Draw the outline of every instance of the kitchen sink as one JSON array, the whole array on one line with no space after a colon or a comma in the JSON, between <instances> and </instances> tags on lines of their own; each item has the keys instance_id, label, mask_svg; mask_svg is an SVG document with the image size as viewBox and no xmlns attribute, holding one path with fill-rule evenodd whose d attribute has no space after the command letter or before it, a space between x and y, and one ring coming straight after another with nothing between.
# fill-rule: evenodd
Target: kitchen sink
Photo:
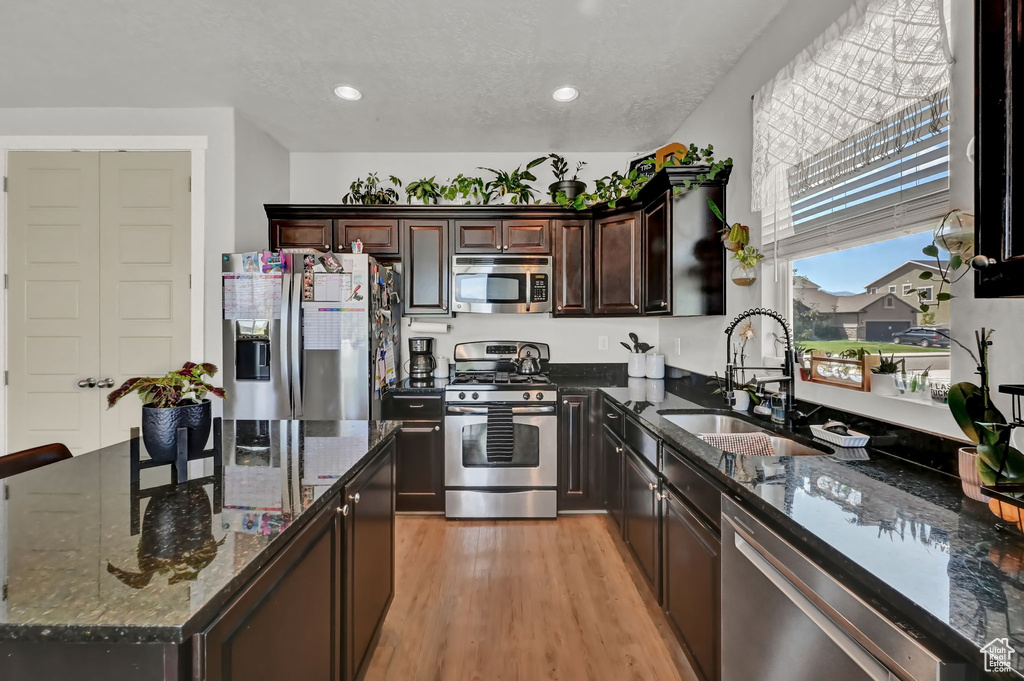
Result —
<instances>
[{"instance_id":1,"label":"kitchen sink","mask_svg":"<svg viewBox=\"0 0 1024 681\"><path fill-rule=\"evenodd\" d=\"M794 440L779 435L742 419L728 415L701 413L681 414L663 413L662 417L694 435L705 434L729 434L762 433L768 434L775 456L825 456L833 453L831 449L803 444Z\"/></svg>"}]
</instances>

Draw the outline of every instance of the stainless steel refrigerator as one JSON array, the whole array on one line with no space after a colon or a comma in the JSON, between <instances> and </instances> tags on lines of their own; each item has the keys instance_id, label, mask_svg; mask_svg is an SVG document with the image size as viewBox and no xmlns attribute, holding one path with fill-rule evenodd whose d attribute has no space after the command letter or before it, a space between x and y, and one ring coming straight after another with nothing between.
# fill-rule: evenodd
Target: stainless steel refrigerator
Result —
<instances>
[{"instance_id":1,"label":"stainless steel refrigerator","mask_svg":"<svg viewBox=\"0 0 1024 681\"><path fill-rule=\"evenodd\" d=\"M305 419L309 420L380 419L381 397L396 383L400 357L399 327L401 315L398 274L366 254L333 254L295 251L283 253L262 252L222 255L223 369L227 395L224 405L226 419Z\"/></svg>"}]
</instances>

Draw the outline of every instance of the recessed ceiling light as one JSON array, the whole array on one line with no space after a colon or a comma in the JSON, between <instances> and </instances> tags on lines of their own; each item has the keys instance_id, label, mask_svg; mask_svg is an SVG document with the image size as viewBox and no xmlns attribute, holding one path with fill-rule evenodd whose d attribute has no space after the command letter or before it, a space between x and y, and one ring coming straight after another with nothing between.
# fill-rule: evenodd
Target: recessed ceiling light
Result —
<instances>
[{"instance_id":1,"label":"recessed ceiling light","mask_svg":"<svg viewBox=\"0 0 1024 681\"><path fill-rule=\"evenodd\" d=\"M334 94L338 97L342 99L354 101L360 99L362 95L361 95L360 91L353 87L346 85L339 85L334 88Z\"/></svg>"},{"instance_id":2,"label":"recessed ceiling light","mask_svg":"<svg viewBox=\"0 0 1024 681\"><path fill-rule=\"evenodd\" d=\"M556 89L551 93L554 100L561 102L568 102L576 99L579 93L576 88L569 86L564 86Z\"/></svg>"}]
</instances>

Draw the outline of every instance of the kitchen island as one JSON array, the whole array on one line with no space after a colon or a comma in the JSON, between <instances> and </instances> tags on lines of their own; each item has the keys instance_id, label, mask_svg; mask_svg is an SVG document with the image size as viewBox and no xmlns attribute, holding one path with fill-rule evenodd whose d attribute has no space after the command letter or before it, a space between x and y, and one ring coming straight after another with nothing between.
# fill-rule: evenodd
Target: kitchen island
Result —
<instances>
[{"instance_id":1,"label":"kitchen island","mask_svg":"<svg viewBox=\"0 0 1024 681\"><path fill-rule=\"evenodd\" d=\"M226 421L223 425L223 467L208 459L189 462L189 483L171 486L169 466L142 470L138 482L131 482L129 443L122 443L7 479L0 563L5 598L0 604L0 678L11 681L73 678L82 680L279 679L288 678L348 680L356 677L368 662L394 592L394 421Z\"/></svg>"}]
</instances>

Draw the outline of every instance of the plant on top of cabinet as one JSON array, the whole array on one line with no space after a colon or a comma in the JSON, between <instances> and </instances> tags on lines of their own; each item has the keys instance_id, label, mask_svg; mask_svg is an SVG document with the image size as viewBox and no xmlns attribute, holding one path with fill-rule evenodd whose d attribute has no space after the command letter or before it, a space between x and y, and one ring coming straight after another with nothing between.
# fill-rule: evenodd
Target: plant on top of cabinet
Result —
<instances>
[{"instance_id":1,"label":"plant on top of cabinet","mask_svg":"<svg viewBox=\"0 0 1024 681\"><path fill-rule=\"evenodd\" d=\"M570 169L567 160L559 154L552 153L547 157L551 159L551 165L556 181L548 187L553 200L557 202L557 196L561 191L569 202L574 200L577 195L585 191L587 184L578 179L579 172L587 165L585 161L579 161L571 178L565 179Z\"/></svg>"},{"instance_id":2,"label":"plant on top of cabinet","mask_svg":"<svg viewBox=\"0 0 1024 681\"><path fill-rule=\"evenodd\" d=\"M376 173L371 173L364 179L360 178L350 183L350 191L342 197L342 204L381 205L389 205L396 204L399 199L399 195L395 187L402 188L402 181L394 175L388 177L394 187L384 187Z\"/></svg>"},{"instance_id":3,"label":"plant on top of cabinet","mask_svg":"<svg viewBox=\"0 0 1024 681\"><path fill-rule=\"evenodd\" d=\"M678 151L671 153L659 167L659 169L669 166L707 165L708 169L698 174L692 179L685 179L681 186L675 189L676 194L686 190L695 184L715 179L720 172L726 168L733 165L732 157L719 161L714 158L714 146L710 144L700 150L696 145L691 143L685 153Z\"/></svg>"},{"instance_id":4,"label":"plant on top of cabinet","mask_svg":"<svg viewBox=\"0 0 1024 681\"><path fill-rule=\"evenodd\" d=\"M464 205L478 205L487 203L489 198L483 179L479 177L470 177L460 174L440 187L441 197L450 203Z\"/></svg>"},{"instance_id":5,"label":"plant on top of cabinet","mask_svg":"<svg viewBox=\"0 0 1024 681\"><path fill-rule=\"evenodd\" d=\"M496 197L500 202L515 204L529 204L535 201L535 191L533 187L525 183L536 181L536 177L530 170L547 160L546 156L531 160L523 170L520 166L511 171L505 171L484 167L478 168L493 173L496 177L485 184L489 197Z\"/></svg>"},{"instance_id":6,"label":"plant on top of cabinet","mask_svg":"<svg viewBox=\"0 0 1024 681\"><path fill-rule=\"evenodd\" d=\"M624 175L617 170L595 181L595 188L593 193L582 192L571 199L564 191L557 191L554 197L556 203L565 206L571 206L577 210L582 210L593 204L607 203L608 207L614 209L619 199L627 196L631 199L635 199L645 184L651 179L647 176L641 173L635 168Z\"/></svg>"},{"instance_id":7,"label":"plant on top of cabinet","mask_svg":"<svg viewBox=\"0 0 1024 681\"><path fill-rule=\"evenodd\" d=\"M437 204L438 199L442 197L442 193L443 187L436 182L436 176L420 179L409 183L406 187L407 203L412 203L414 199L424 205Z\"/></svg>"}]
</instances>

